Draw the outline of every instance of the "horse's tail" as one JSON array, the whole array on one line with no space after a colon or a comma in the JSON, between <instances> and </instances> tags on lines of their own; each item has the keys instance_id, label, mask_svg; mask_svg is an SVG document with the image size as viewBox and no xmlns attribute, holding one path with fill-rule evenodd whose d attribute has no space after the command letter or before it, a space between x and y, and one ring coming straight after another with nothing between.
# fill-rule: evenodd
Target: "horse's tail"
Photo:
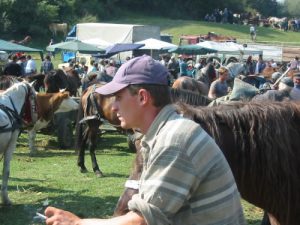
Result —
<instances>
[{"instance_id":1,"label":"horse's tail","mask_svg":"<svg viewBox=\"0 0 300 225\"><path fill-rule=\"evenodd\" d=\"M82 99L81 97L79 104L77 116L76 127L75 136L76 140L75 143L75 147L76 151L79 151L83 141L84 131L84 124L81 122L84 117L84 112Z\"/></svg>"}]
</instances>

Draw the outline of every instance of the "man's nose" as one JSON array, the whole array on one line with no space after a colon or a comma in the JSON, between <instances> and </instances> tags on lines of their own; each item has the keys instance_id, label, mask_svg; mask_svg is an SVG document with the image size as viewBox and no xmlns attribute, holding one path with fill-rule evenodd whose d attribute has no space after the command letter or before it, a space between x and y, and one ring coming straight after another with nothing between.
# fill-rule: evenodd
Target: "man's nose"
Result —
<instances>
[{"instance_id":1,"label":"man's nose","mask_svg":"<svg viewBox=\"0 0 300 225\"><path fill-rule=\"evenodd\" d=\"M118 112L118 108L116 102L113 102L112 107L112 111L116 112L117 110Z\"/></svg>"}]
</instances>

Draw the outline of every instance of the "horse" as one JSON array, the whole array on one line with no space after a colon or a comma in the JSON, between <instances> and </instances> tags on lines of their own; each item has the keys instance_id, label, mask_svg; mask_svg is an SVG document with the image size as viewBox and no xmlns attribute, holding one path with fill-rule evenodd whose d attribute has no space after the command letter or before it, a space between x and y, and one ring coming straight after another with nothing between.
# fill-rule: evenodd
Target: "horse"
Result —
<instances>
[{"instance_id":1,"label":"horse","mask_svg":"<svg viewBox=\"0 0 300 225\"><path fill-rule=\"evenodd\" d=\"M278 72L278 68L273 67L269 66L268 66L266 67L265 67L261 73L264 77L264 78L269 79L271 79L272 75L274 72Z\"/></svg>"},{"instance_id":2,"label":"horse","mask_svg":"<svg viewBox=\"0 0 300 225\"><path fill-rule=\"evenodd\" d=\"M21 77L28 82L31 83L33 82L33 86L35 90L35 91L40 92L46 91L45 90L44 80L45 78L45 74L39 73L41 74L32 74Z\"/></svg>"},{"instance_id":3,"label":"horse","mask_svg":"<svg viewBox=\"0 0 300 225\"><path fill-rule=\"evenodd\" d=\"M208 85L201 81L198 81L193 78L186 76L182 76L184 77L180 77L173 82L172 88L186 89L190 91L196 92L203 95L207 96L209 90Z\"/></svg>"},{"instance_id":4,"label":"horse","mask_svg":"<svg viewBox=\"0 0 300 225\"><path fill-rule=\"evenodd\" d=\"M14 151L16 147L17 139L23 126L29 126L36 122L37 118L36 99L36 95L34 89L26 82L19 82L14 84L0 94L0 150L3 155L3 167L2 182L1 193L2 203L5 205L11 205L12 203L8 196L8 182L10 170L10 162Z\"/></svg>"},{"instance_id":5,"label":"horse","mask_svg":"<svg viewBox=\"0 0 300 225\"><path fill-rule=\"evenodd\" d=\"M50 71L45 75L44 82L45 88L47 93L54 93L58 92L62 89L64 89L70 93L70 96L77 96L78 92L78 88L80 87L81 83L78 73L73 69L69 70L68 75L62 70L60 69L56 69L51 71Z\"/></svg>"},{"instance_id":6,"label":"horse","mask_svg":"<svg viewBox=\"0 0 300 225\"><path fill-rule=\"evenodd\" d=\"M283 225L297 225L300 220L300 216L298 212L300 205L300 195L299 191L300 185L300 152L298 148L300 136L300 106L299 102L265 102L262 104L259 102L233 102L226 104L213 107L192 107L182 103L177 104L177 110L186 117L190 118L201 125L205 131L213 137L225 156L230 166L235 178L237 185L242 197L249 202L265 210L270 213L274 225L274 220ZM123 197L130 200L130 196L121 196L115 211L116 215L127 211L123 208L125 204ZM126 188L124 195L131 193L138 193L136 186L131 186ZM138 174L130 176L138 177L141 173L141 168L136 168L132 171ZM125 192L130 188L132 192Z\"/></svg>"},{"instance_id":7,"label":"horse","mask_svg":"<svg viewBox=\"0 0 300 225\"><path fill-rule=\"evenodd\" d=\"M52 32L53 36L56 36L58 32L64 33L62 34L65 36L66 36L68 31L68 27L67 23L53 23L49 24L49 30Z\"/></svg>"},{"instance_id":8,"label":"horse","mask_svg":"<svg viewBox=\"0 0 300 225\"><path fill-rule=\"evenodd\" d=\"M228 68L230 79L232 79L232 80L239 75L246 75L247 73L247 68L245 63L237 62L230 62L230 63L226 65L227 70Z\"/></svg>"},{"instance_id":9,"label":"horse","mask_svg":"<svg viewBox=\"0 0 300 225\"><path fill-rule=\"evenodd\" d=\"M96 143L99 127L103 123L104 119L108 121L111 125L119 126L120 122L116 114L112 110L112 105L114 101L114 97L101 95L94 90L104 84L99 83L90 86L83 92L80 99L76 125L76 140L75 147L78 152L78 157L77 164L80 168L80 172L84 173L87 172L87 168L85 167L84 160L85 149L87 145L89 150L92 162L92 166L93 170L97 177L102 177L103 175L102 171L101 171L97 162L95 153Z\"/></svg>"},{"instance_id":10,"label":"horse","mask_svg":"<svg viewBox=\"0 0 300 225\"><path fill-rule=\"evenodd\" d=\"M216 79L217 75L214 64L212 63L208 63L205 67L199 70L196 74L196 80L203 82L209 87L210 87L211 83Z\"/></svg>"},{"instance_id":11,"label":"horse","mask_svg":"<svg viewBox=\"0 0 300 225\"><path fill-rule=\"evenodd\" d=\"M208 34L204 35L200 35L200 41L205 41L210 40L208 41L224 42L236 42L236 38L234 37L222 35L219 35L213 32L208 32Z\"/></svg>"},{"instance_id":12,"label":"horse","mask_svg":"<svg viewBox=\"0 0 300 225\"><path fill-rule=\"evenodd\" d=\"M19 82L23 80L22 79L15 76L7 75L3 75L1 76L0 77L0 93L2 92L13 85L14 84Z\"/></svg>"},{"instance_id":13,"label":"horse","mask_svg":"<svg viewBox=\"0 0 300 225\"><path fill-rule=\"evenodd\" d=\"M111 109L115 97L111 96L104 96L94 91L99 87L105 84L103 83L98 83L90 86L83 92L79 103L76 126L76 130L75 134L76 138L75 148L78 152L77 164L80 168L80 172L84 173L88 171L85 165L85 161L84 159L86 146L90 153L91 158L92 162L92 168L94 172L97 177L102 177L103 173L100 169L96 157L95 152L99 128L105 119L107 121L114 126L120 131L125 131L120 128L120 122L115 112ZM208 97L188 90L176 89L170 88L171 98L172 103L179 100L185 103L193 105L208 105L211 101ZM133 133L130 129L127 133Z\"/></svg>"}]
</instances>

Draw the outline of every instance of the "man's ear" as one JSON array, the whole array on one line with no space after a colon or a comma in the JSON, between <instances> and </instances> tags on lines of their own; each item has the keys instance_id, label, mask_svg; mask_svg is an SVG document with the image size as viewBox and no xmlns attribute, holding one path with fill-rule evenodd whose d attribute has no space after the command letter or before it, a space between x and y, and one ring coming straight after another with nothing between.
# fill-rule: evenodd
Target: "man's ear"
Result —
<instances>
[{"instance_id":1,"label":"man's ear","mask_svg":"<svg viewBox=\"0 0 300 225\"><path fill-rule=\"evenodd\" d=\"M141 104L144 104L148 102L150 98L150 94L147 90L143 89L140 89L138 92L138 99Z\"/></svg>"}]
</instances>

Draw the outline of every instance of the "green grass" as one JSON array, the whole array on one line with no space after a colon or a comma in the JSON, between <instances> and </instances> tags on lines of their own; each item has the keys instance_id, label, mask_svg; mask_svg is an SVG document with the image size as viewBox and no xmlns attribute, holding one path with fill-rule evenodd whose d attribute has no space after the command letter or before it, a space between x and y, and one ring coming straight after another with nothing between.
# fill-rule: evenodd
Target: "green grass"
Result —
<instances>
[{"instance_id":1,"label":"green grass","mask_svg":"<svg viewBox=\"0 0 300 225\"><path fill-rule=\"evenodd\" d=\"M133 159L135 155L128 151L126 137L116 133L105 133L98 143L97 154L98 162L106 177L101 178L96 178L91 168L91 161L88 153L86 153L86 165L90 172L84 174L80 173L76 163L77 158L73 150L58 150L56 138L53 136L44 135L39 133L37 137L37 143L38 151L34 157L29 157L27 143L27 135L23 133L18 140L18 145L13 157L11 165L11 177L9 181L9 195L14 204L10 207L0 206L0 224L7 225L29 225L38 224L32 220L36 212L45 210L44 202L49 202L50 205L72 211L83 217L97 217L106 218L111 216L117 201L124 189L124 184L130 172ZM249 224L259 225L262 215L262 210L244 201L243 203L245 215Z\"/></svg>"},{"instance_id":2,"label":"green grass","mask_svg":"<svg viewBox=\"0 0 300 225\"><path fill-rule=\"evenodd\" d=\"M107 22L120 23L124 23L141 24L161 26L161 33L167 33L173 36L173 44L179 44L179 37L184 34L189 35L193 35L206 34L209 32L214 32L218 34L226 35L236 37L239 42L250 42L249 29L249 25L236 25L207 22L202 21L182 20L175 20L163 18L153 17L129 17L116 20L109 21ZM263 27L258 27L257 37L257 41L260 42L285 43L291 42L291 44L295 45L299 45L300 36L300 32L294 32L290 31L286 32L276 29Z\"/></svg>"}]
</instances>

